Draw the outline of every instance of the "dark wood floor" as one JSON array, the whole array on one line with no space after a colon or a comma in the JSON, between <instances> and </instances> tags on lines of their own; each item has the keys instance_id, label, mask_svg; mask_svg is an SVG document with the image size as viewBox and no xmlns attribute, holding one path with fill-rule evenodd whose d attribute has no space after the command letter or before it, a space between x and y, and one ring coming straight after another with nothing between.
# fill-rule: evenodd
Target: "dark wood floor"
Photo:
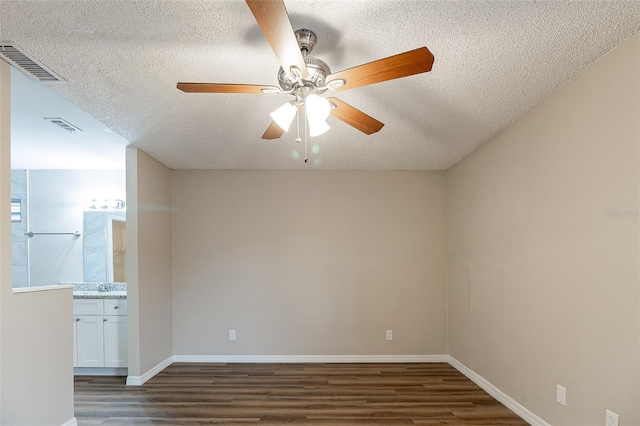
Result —
<instances>
[{"instance_id":1,"label":"dark wood floor","mask_svg":"<svg viewBox=\"0 0 640 426\"><path fill-rule=\"evenodd\" d=\"M125 386L125 377L76 376L75 381L75 414L79 425L95 425L162 424L166 425L237 424L281 425L290 423L313 425L527 425L527 423L501 404L448 364L444 363L374 364L194 364L174 363L142 386Z\"/></svg>"}]
</instances>

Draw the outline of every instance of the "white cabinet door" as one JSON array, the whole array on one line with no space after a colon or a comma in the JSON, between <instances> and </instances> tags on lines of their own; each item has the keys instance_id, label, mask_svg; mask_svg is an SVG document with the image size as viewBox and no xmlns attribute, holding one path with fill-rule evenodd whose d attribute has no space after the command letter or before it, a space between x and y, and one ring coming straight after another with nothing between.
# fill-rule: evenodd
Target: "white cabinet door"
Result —
<instances>
[{"instance_id":1,"label":"white cabinet door","mask_svg":"<svg viewBox=\"0 0 640 426\"><path fill-rule=\"evenodd\" d=\"M77 364L78 367L104 367L104 335L103 316L95 315L77 315L76 320Z\"/></svg>"},{"instance_id":2,"label":"white cabinet door","mask_svg":"<svg viewBox=\"0 0 640 426\"><path fill-rule=\"evenodd\" d=\"M104 327L104 367L127 367L128 362L127 327L127 316L120 316L111 315L105 316Z\"/></svg>"}]
</instances>

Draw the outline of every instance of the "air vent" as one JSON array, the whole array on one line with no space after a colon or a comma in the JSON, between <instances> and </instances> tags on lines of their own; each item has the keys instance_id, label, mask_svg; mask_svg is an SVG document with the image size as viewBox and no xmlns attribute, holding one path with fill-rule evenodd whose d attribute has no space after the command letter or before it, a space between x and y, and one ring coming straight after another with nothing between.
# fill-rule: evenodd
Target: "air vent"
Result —
<instances>
[{"instance_id":1,"label":"air vent","mask_svg":"<svg viewBox=\"0 0 640 426\"><path fill-rule=\"evenodd\" d=\"M82 132L82 130L63 119L59 118L43 118L48 121L49 121L54 124L71 133L79 131L80 132Z\"/></svg>"},{"instance_id":2,"label":"air vent","mask_svg":"<svg viewBox=\"0 0 640 426\"><path fill-rule=\"evenodd\" d=\"M0 45L0 57L14 67L30 77L42 82L65 82L62 78L36 60L29 54L14 44L7 42L2 42Z\"/></svg>"}]
</instances>

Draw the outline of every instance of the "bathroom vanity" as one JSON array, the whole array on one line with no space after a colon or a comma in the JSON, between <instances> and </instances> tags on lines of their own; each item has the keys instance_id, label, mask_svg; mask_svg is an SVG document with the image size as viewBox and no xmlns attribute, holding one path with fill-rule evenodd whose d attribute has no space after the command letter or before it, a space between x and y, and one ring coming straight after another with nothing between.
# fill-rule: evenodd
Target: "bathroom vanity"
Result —
<instances>
[{"instance_id":1,"label":"bathroom vanity","mask_svg":"<svg viewBox=\"0 0 640 426\"><path fill-rule=\"evenodd\" d=\"M127 314L126 283L74 283L73 320L74 364L74 374L79 375L126 375L128 362L127 327Z\"/></svg>"}]
</instances>

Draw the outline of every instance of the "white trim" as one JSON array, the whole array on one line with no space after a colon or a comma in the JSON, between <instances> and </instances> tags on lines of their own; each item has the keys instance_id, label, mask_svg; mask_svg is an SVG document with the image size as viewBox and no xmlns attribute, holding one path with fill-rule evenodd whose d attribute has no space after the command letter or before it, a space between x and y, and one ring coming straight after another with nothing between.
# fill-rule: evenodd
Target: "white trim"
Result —
<instances>
[{"instance_id":1,"label":"white trim","mask_svg":"<svg viewBox=\"0 0 640 426\"><path fill-rule=\"evenodd\" d=\"M507 395L498 388L452 356L448 355L448 363L459 371L475 383L493 397L527 422L532 426L552 426L533 413L516 401Z\"/></svg>"},{"instance_id":2,"label":"white trim","mask_svg":"<svg viewBox=\"0 0 640 426\"><path fill-rule=\"evenodd\" d=\"M126 367L121 368L109 367L74 367L74 376L120 376L127 375L127 371L128 371Z\"/></svg>"},{"instance_id":3,"label":"white trim","mask_svg":"<svg viewBox=\"0 0 640 426\"><path fill-rule=\"evenodd\" d=\"M129 386L140 386L149 380L173 363L175 357L171 356L158 364L148 371L141 376L127 376L126 385Z\"/></svg>"},{"instance_id":4,"label":"white trim","mask_svg":"<svg viewBox=\"0 0 640 426\"><path fill-rule=\"evenodd\" d=\"M421 362L448 362L448 355L175 355L163 361L145 373L141 376L136 376L128 375L126 382L126 386L140 386L156 375L174 362L195 363L199 362L206 363L321 363L352 363L356 362L371 363L398 363Z\"/></svg>"},{"instance_id":5,"label":"white trim","mask_svg":"<svg viewBox=\"0 0 640 426\"><path fill-rule=\"evenodd\" d=\"M47 291L51 291L67 289L73 289L73 285L48 285L46 286L20 287L12 289L13 294L18 294L38 292Z\"/></svg>"},{"instance_id":6,"label":"white trim","mask_svg":"<svg viewBox=\"0 0 640 426\"><path fill-rule=\"evenodd\" d=\"M447 355L173 355L173 362L196 363L200 362L205 363L397 363L432 362L448 362L449 359Z\"/></svg>"},{"instance_id":7,"label":"white trim","mask_svg":"<svg viewBox=\"0 0 640 426\"><path fill-rule=\"evenodd\" d=\"M62 426L76 426L78 425L76 417L73 417L73 418L66 422L61 425Z\"/></svg>"}]
</instances>

